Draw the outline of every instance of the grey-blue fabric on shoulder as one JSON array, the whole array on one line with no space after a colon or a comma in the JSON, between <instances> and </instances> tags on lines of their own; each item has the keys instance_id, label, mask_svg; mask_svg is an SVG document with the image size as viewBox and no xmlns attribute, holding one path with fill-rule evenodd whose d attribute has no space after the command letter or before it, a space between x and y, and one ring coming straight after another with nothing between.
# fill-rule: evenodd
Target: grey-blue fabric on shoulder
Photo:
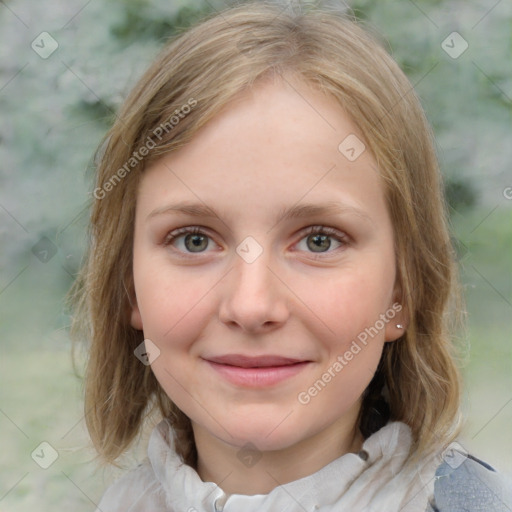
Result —
<instances>
[{"instance_id":1,"label":"grey-blue fabric on shoulder","mask_svg":"<svg viewBox=\"0 0 512 512\"><path fill-rule=\"evenodd\" d=\"M463 462L455 467L445 461L436 469L434 496L434 503L429 504L426 512L512 512L512 484L492 467L486 463L470 455L466 455Z\"/></svg>"}]
</instances>

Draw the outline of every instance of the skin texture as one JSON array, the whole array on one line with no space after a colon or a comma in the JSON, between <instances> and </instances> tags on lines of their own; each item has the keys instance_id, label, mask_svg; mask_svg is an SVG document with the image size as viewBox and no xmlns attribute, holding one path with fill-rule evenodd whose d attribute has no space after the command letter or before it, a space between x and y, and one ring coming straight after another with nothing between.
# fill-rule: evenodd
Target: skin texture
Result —
<instances>
[{"instance_id":1,"label":"skin texture","mask_svg":"<svg viewBox=\"0 0 512 512\"><path fill-rule=\"evenodd\" d=\"M356 424L362 396L376 369L385 342L395 341L402 335L403 313L396 313L338 373L331 370L338 356L345 354L359 334L372 325L397 302L393 229L385 202L384 189L371 154L367 149L352 163L337 148L350 133L365 138L335 101L303 83L289 80L260 81L252 91L244 92L198 132L190 144L160 159L145 171L138 191L134 247L135 302L131 323L161 350L151 368L166 393L192 421L198 453L198 473L204 481L213 481L229 493L264 494L281 484L307 476L347 452L358 452L363 441ZM251 388L230 383L204 359L225 354L263 355L270 354L310 361L299 373L270 387ZM328 201L345 205L343 212L277 220L284 209L308 203L324 206ZM171 205L185 200L212 208L219 216L197 217L164 210ZM185 233L169 242L169 233L186 226L200 226L205 238L199 238L199 253ZM330 369L335 376L305 405L297 399ZM310 226L332 227L338 232L315 246L318 236L304 231ZM243 463L248 441L258 449L256 464ZM258 255L258 246L263 252L250 263L239 254ZM240 245L248 236L255 240Z\"/></svg>"}]
</instances>

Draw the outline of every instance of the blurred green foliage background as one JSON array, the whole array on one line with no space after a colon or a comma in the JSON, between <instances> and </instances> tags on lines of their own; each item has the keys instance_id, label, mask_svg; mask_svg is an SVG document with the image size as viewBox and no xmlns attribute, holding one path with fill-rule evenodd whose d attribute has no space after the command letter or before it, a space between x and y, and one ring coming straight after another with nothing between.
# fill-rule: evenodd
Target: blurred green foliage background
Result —
<instances>
[{"instance_id":1,"label":"blurred green foliage background","mask_svg":"<svg viewBox=\"0 0 512 512\"><path fill-rule=\"evenodd\" d=\"M0 220L0 335L2 350L0 373L0 435L3 447L0 460L0 512L73 508L74 512L93 511L104 489L120 470L98 470L84 430L81 381L73 375L67 327L70 321L63 302L80 262L86 243L87 208L92 188L92 155L127 92L168 38L213 10L226 8L227 2L170 0L51 1L7 0L0 3ZM468 418L463 440L466 448L512 477L512 348L511 339L512 295L512 41L512 2L488 0L355 0L346 3L371 28L380 33L419 94L435 132L451 210L451 220L466 294L469 330L462 342L466 345L464 410ZM43 440L50 443L60 456L46 471L37 466L30 454ZM468 42L468 49L456 59L447 55L441 44L455 30ZM57 51L43 59L30 47L47 31L58 44ZM128 466L143 455L143 446L124 461ZM340 7L340 1L323 3Z\"/></svg>"}]
</instances>

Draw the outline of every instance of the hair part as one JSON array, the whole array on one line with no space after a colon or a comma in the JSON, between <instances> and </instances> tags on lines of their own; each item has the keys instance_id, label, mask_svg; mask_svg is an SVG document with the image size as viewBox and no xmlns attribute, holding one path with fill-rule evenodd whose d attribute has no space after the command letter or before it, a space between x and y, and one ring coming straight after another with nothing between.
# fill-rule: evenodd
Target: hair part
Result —
<instances>
[{"instance_id":1,"label":"hair part","mask_svg":"<svg viewBox=\"0 0 512 512\"><path fill-rule=\"evenodd\" d=\"M358 126L381 174L394 230L398 280L402 293L401 301L408 315L407 330L400 340L385 345L377 374L363 397L360 421L369 410L374 396L384 381L389 397L390 419L406 422L413 432L415 456L450 442L458 432L460 381L450 321L456 309L450 310L450 298L456 296L458 290L442 186L431 130L412 85L378 40L347 14L316 8L284 12L276 5L258 1L232 8L210 17L169 42L140 80L123 105L116 122L105 137L96 172L96 189L110 191L92 204L89 233L90 242L85 262L70 294L75 311L71 335L90 344L85 381L86 424L96 450L103 460L112 464L133 442L147 420L155 414L170 418L177 440L177 448L184 461L194 467L197 455L190 421L167 397L150 369L135 358L133 351L143 340L143 333L130 326L131 305L134 295L132 270L134 221L138 183L146 165L188 143L197 131L239 95L264 79L298 79L334 98ZM156 130L192 99L197 105L159 138L144 159L129 161ZM112 175L124 167L123 179L113 182Z\"/></svg>"}]
</instances>

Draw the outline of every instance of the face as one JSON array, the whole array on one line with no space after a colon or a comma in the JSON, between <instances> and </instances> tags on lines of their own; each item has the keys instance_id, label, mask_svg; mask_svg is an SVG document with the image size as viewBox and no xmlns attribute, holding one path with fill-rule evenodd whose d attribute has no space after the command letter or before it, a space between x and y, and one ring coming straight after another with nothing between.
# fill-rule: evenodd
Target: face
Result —
<instances>
[{"instance_id":1,"label":"face","mask_svg":"<svg viewBox=\"0 0 512 512\"><path fill-rule=\"evenodd\" d=\"M354 160L354 152L341 143L348 135L365 138L334 100L300 83L264 82L240 97L197 133L188 145L160 159L144 172L137 197L133 269L136 298L131 321L160 351L151 368L168 397L191 419L194 427L236 448L250 441L261 450L280 450L348 423L355 424L362 394L374 374L385 342L391 342L403 334L395 325L403 322L397 301L393 231L375 161L366 149Z\"/></svg>"}]
</instances>

